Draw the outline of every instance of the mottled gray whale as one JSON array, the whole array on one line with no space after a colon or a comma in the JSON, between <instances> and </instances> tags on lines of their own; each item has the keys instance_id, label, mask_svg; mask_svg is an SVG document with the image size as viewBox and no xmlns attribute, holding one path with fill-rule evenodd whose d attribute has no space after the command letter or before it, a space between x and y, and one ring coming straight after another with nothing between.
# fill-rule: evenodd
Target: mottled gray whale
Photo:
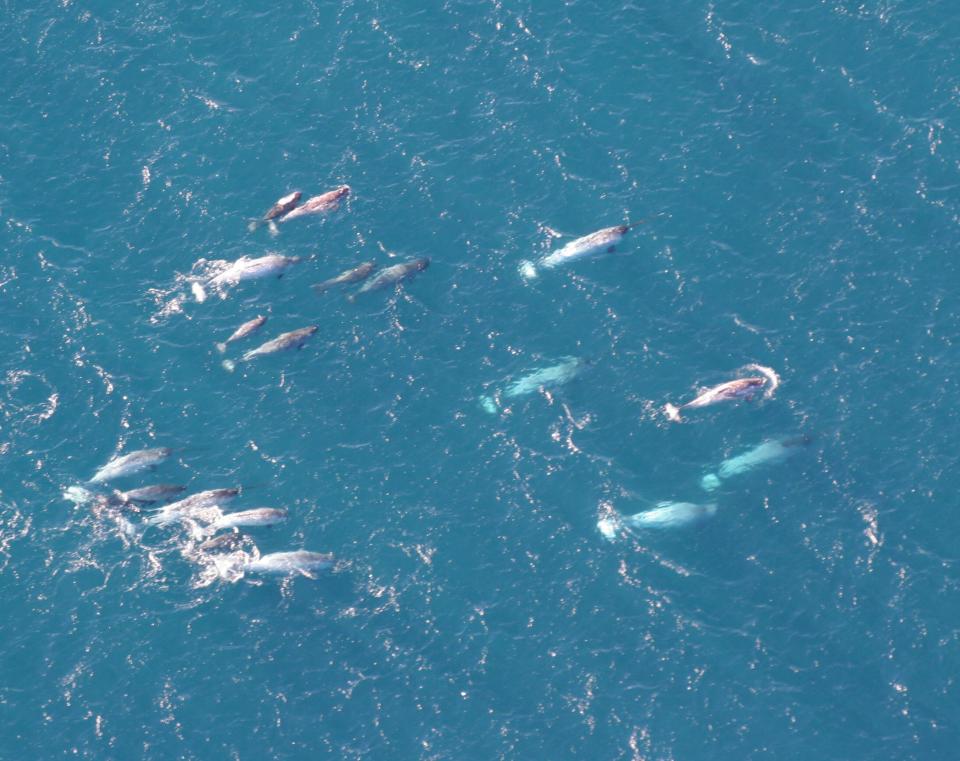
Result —
<instances>
[{"instance_id":1,"label":"mottled gray whale","mask_svg":"<svg viewBox=\"0 0 960 761\"><path fill-rule=\"evenodd\" d=\"M403 281L426 269L430 264L430 258L424 257L393 265L381 270L353 294L347 296L348 301L353 302L359 295L394 285Z\"/></svg>"},{"instance_id":2,"label":"mottled gray whale","mask_svg":"<svg viewBox=\"0 0 960 761\"><path fill-rule=\"evenodd\" d=\"M753 370L759 372L761 376L738 378L701 391L696 398L679 406L668 403L663 408L668 419L675 422L681 420L681 410L703 407L726 401L745 400L750 401L762 392L765 398L770 398L780 383L778 374L770 368L754 364L745 366L744 370Z\"/></svg>"},{"instance_id":3,"label":"mottled gray whale","mask_svg":"<svg viewBox=\"0 0 960 761\"><path fill-rule=\"evenodd\" d=\"M352 189L347 185L343 185L335 189L309 199L300 206L290 211L276 220L280 224L286 223L303 216L330 213L339 207L341 200L349 195Z\"/></svg>"},{"instance_id":4,"label":"mottled gray whale","mask_svg":"<svg viewBox=\"0 0 960 761\"><path fill-rule=\"evenodd\" d=\"M245 353L242 358L245 362L255 358L295 348L299 348L318 330L318 326L309 326L284 333Z\"/></svg>"},{"instance_id":5,"label":"mottled gray whale","mask_svg":"<svg viewBox=\"0 0 960 761\"><path fill-rule=\"evenodd\" d=\"M135 474L154 467L168 459L172 452L170 448L154 448L135 451L113 459L95 473L88 483L100 483L124 476Z\"/></svg>"},{"instance_id":6,"label":"mottled gray whale","mask_svg":"<svg viewBox=\"0 0 960 761\"><path fill-rule=\"evenodd\" d=\"M257 331L264 325L268 318L264 315L258 315L258 316L240 325L224 342L215 344L217 349L221 354L225 352L228 344L246 337Z\"/></svg>"}]
</instances>

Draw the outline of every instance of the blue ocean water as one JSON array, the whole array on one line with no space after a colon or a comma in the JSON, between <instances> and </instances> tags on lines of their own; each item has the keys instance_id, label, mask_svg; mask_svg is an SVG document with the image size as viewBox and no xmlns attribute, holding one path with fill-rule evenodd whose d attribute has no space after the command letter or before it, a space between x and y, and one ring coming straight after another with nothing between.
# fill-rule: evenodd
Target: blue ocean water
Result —
<instances>
[{"instance_id":1,"label":"blue ocean water","mask_svg":"<svg viewBox=\"0 0 960 761\"><path fill-rule=\"evenodd\" d=\"M0 102L0 602L0 758L192 759L335 758L933 759L956 755L960 655L957 488L958 184L958 17L947 2L510 2L308 2L267 10L253 3L62 3L4 3L0 39L6 96ZM142 529L141 518L70 503L61 496L120 451L171 446L176 456L154 473L116 481L121 489L163 480L199 489L243 485L237 507L286 506L288 523L250 531L262 553L301 548L336 553L337 569L317 579L209 581L183 553L183 532ZM774 368L783 382L771 400L706 408L673 425L660 411L754 362ZM186 280L195 267L274 251L306 259L281 279L250 282L197 304ZM309 286L365 259L384 264L429 255L431 267L403 286L348 303L338 291L316 296ZM629 515L663 500L710 501L718 513L698 525L603 540L596 523L612 509ZM261 312L269 323L228 357L284 331L316 323L320 330L302 350L225 370L213 343ZM616 252L522 280L518 264L600 227L643 220ZM345 182L353 193L340 213L250 233L246 224L293 188L313 196ZM801 435L812 442L792 459L730 479L708 498L699 481L723 460L772 437ZM478 400L520 376L575 355L592 364L569 384L516 399L491 416Z\"/></svg>"}]
</instances>

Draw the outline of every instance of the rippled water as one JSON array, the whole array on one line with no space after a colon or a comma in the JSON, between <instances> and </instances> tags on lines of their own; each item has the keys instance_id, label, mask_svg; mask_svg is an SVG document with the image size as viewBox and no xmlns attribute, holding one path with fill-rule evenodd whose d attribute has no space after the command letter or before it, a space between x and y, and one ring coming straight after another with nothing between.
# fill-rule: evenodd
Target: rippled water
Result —
<instances>
[{"instance_id":1,"label":"rippled water","mask_svg":"<svg viewBox=\"0 0 960 761\"><path fill-rule=\"evenodd\" d=\"M959 735L955 440L958 202L956 15L946 2L656 3L308 3L268 10L245 4L89 4L67 0L57 5L4 4L0 35L6 97L0 102L0 590L0 757L175 758L950 758ZM287 523L250 532L262 553L303 547L337 554L337 568L315 580L218 580L190 559L183 532L144 528L141 516L70 503L61 496L121 451L172 446L176 455L152 475L116 481L121 489L161 480L200 489L243 485L236 507L288 507ZM772 400L694 410L677 426L660 411L754 363L775 368L782 382ZM366 259L386 264L429 255L432 266L402 287L348 302L336 291L318 297L309 286ZM188 278L229 261L272 251L305 258L281 279L250 282L197 304ZM603 540L597 520L667 502L711 499L718 512L700 524ZM599 227L644 220L614 253L523 281L518 266ZM340 213L249 233L246 224L292 188L313 196L346 182L354 192ZM304 349L224 370L216 344L257 313L270 316L259 335L229 349L230 358L287 329L320 326ZM730 479L708 497L699 482L723 460L773 437L801 435L812 443L791 459ZM569 356L591 361L570 383L511 400L491 416L481 399Z\"/></svg>"}]
</instances>

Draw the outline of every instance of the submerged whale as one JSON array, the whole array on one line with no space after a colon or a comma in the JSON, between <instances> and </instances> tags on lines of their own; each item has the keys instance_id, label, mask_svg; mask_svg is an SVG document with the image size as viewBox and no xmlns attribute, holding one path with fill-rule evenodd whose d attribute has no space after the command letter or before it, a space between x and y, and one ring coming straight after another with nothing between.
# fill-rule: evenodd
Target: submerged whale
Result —
<instances>
[{"instance_id":1,"label":"submerged whale","mask_svg":"<svg viewBox=\"0 0 960 761\"><path fill-rule=\"evenodd\" d=\"M199 545L198 549L202 552L231 552L251 542L250 538L243 534L238 532L230 532L217 535L206 540Z\"/></svg>"},{"instance_id":2,"label":"submerged whale","mask_svg":"<svg viewBox=\"0 0 960 761\"><path fill-rule=\"evenodd\" d=\"M701 391L696 398L679 406L668 403L663 408L668 419L675 422L681 420L681 410L699 408L726 401L745 400L749 401L755 398L762 392L764 398L770 398L779 384L779 376L770 368L758 365L753 364L747 365L744 369L759 372L760 376L738 378Z\"/></svg>"},{"instance_id":3,"label":"submerged whale","mask_svg":"<svg viewBox=\"0 0 960 761\"><path fill-rule=\"evenodd\" d=\"M654 508L631 515L622 517L622 522L627 528L636 529L658 529L679 527L698 522L715 515L717 508L715 503L702 504L685 502L667 502L658 502Z\"/></svg>"},{"instance_id":4,"label":"submerged whale","mask_svg":"<svg viewBox=\"0 0 960 761\"><path fill-rule=\"evenodd\" d=\"M543 257L536 262L528 261L522 262L520 267L521 275L526 279L532 279L537 276L539 270L556 268L595 254L603 252L612 252L616 246L634 225L621 225L602 229L572 241Z\"/></svg>"},{"instance_id":5,"label":"submerged whale","mask_svg":"<svg viewBox=\"0 0 960 761\"><path fill-rule=\"evenodd\" d=\"M567 357L557 364L535 370L507 385L501 392L490 395L485 395L480 398L481 407L488 413L495 414L499 408L501 400L508 400L534 393L541 389L548 389L557 387L566 383L577 377L588 364L585 359L574 357Z\"/></svg>"},{"instance_id":6,"label":"submerged whale","mask_svg":"<svg viewBox=\"0 0 960 761\"><path fill-rule=\"evenodd\" d=\"M715 503L704 504L684 502L663 501L657 503L654 507L631 515L621 515L609 505L597 523L597 527L602 536L609 541L615 541L621 534L650 529L655 530L677 528L697 523L716 515L717 507Z\"/></svg>"},{"instance_id":7,"label":"submerged whale","mask_svg":"<svg viewBox=\"0 0 960 761\"><path fill-rule=\"evenodd\" d=\"M373 262L364 262L356 267L346 270L339 275L312 286L313 290L319 294L324 292L329 289L338 285L351 284L363 280L369 276L376 266Z\"/></svg>"},{"instance_id":8,"label":"submerged whale","mask_svg":"<svg viewBox=\"0 0 960 761\"><path fill-rule=\"evenodd\" d=\"M722 481L737 475L748 472L762 465L781 462L799 451L810 442L810 438L806 436L796 436L765 441L741 454L727 459L720 464L715 473L709 473L701 479L701 487L707 491L712 491L719 487Z\"/></svg>"}]
</instances>

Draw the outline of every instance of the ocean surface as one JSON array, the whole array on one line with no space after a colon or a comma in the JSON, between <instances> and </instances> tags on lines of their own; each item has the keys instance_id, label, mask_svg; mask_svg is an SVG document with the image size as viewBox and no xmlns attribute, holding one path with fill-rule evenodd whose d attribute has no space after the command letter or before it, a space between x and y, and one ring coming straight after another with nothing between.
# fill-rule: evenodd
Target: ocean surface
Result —
<instances>
[{"instance_id":1,"label":"ocean surface","mask_svg":"<svg viewBox=\"0 0 960 761\"><path fill-rule=\"evenodd\" d=\"M960 17L946 0L452 2L336 0L287 4L8 0L0 5L0 607L0 759L952 759L960 742L960 475L957 471L960 200ZM287 523L249 531L261 553L304 548L336 554L336 568L312 578L220 578L190 552L187 531L144 527L144 515L62 497L117 454L163 445L176 451L157 471L115 480L104 491L167 481L198 490L241 485L236 507L287 507ZM413 280L348 302L343 288L318 296L309 286L368 259L383 266L423 255L433 263ZM774 368L782 381L771 398L690 410L672 424L661 409L744 373L749 363ZM190 283L230 261L272 252L304 258L283 277L244 283L197 302ZM523 279L518 267L581 235L626 221L639 224L614 251ZM345 183L353 192L338 212L250 232L247 224L294 188L313 196ZM692 525L601 535L598 520L640 512L662 501L716 504L716 514ZM793 457L729 478L710 494L699 483L724 460L778 437L807 437ZM319 326L304 348L224 369L221 363L286 330ZM570 382L506 400L508 384L573 356L586 362ZM213 346L257 313L270 316L264 329L220 354Z\"/></svg>"}]
</instances>

